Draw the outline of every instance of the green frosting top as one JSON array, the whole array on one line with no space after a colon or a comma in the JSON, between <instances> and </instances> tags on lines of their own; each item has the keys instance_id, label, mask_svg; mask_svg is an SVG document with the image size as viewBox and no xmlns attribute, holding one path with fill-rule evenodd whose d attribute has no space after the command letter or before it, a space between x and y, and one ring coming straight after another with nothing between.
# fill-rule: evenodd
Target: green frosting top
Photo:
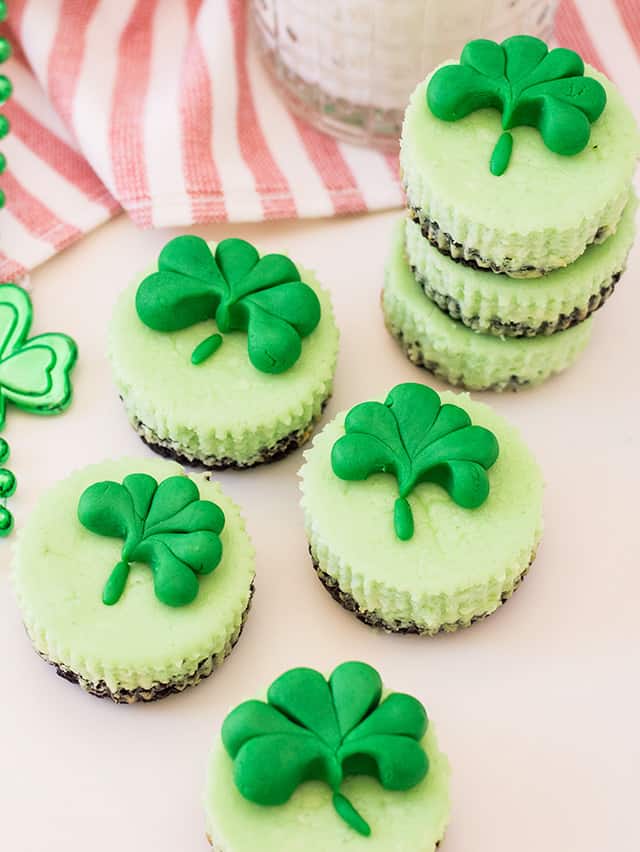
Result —
<instances>
[{"instance_id":1,"label":"green frosting top","mask_svg":"<svg viewBox=\"0 0 640 852\"><path fill-rule=\"evenodd\" d=\"M606 90L597 80L584 76L584 62L578 54L566 48L556 48L550 51L544 42L532 36L518 35L507 39L500 44L484 39L473 40L463 48L459 65L446 65L435 72L427 88L427 103L434 116L446 121L456 121L479 109L494 108L502 111L502 126L505 131L524 124L538 129L546 146L553 152L563 155L574 155L586 148L590 135L590 124L598 119L606 105ZM491 173L502 176L508 165L513 147L513 137L506 131L498 140L490 162Z\"/></svg>"},{"instance_id":2,"label":"green frosting top","mask_svg":"<svg viewBox=\"0 0 640 852\"><path fill-rule=\"evenodd\" d=\"M220 332L247 331L249 360L257 369L267 373L282 373L295 364L301 353L301 339L312 333L319 323L321 312L319 300L312 288L301 281L297 268L289 258L279 254L260 256L252 244L240 239L226 239L219 243L214 255L206 242L197 236L187 235L171 240L160 253L157 271L141 281L136 298L136 310L141 321L152 329L163 332L176 331L215 317ZM197 346L192 355L192 363L200 364L218 349L222 341L220 334L214 334Z\"/></svg>"},{"instance_id":3,"label":"green frosting top","mask_svg":"<svg viewBox=\"0 0 640 852\"><path fill-rule=\"evenodd\" d=\"M426 710L417 699L403 693L391 693L382 701L382 682L376 670L362 662L347 662L337 667L328 680L316 670L305 668L292 669L275 680L268 690L267 701L251 700L242 703L227 716L222 727L222 741L234 764L235 783L241 794L252 803L272 806L284 804L300 784L312 780L324 781L333 791L333 804L340 817L355 830L366 837L370 834L370 826L338 790L347 775L365 775L377 778L384 789L401 791L411 789L427 775L429 765L427 756L420 743L428 724Z\"/></svg>"},{"instance_id":4,"label":"green frosting top","mask_svg":"<svg viewBox=\"0 0 640 852\"><path fill-rule=\"evenodd\" d=\"M103 603L113 605L120 599L127 581L131 562L144 562L149 564L153 573L155 596L165 604L176 607L191 603L197 595L199 586L196 574L209 574L216 568L222 558L222 546L219 536L225 524L224 512L214 502L199 499L198 486L190 479L180 475L167 478L159 484L154 477L141 472L125 476L122 484L112 481L98 482L88 487L81 495L78 506L78 519L88 530L100 535L124 539L122 559L114 568L104 588Z\"/></svg>"},{"instance_id":5,"label":"green frosting top","mask_svg":"<svg viewBox=\"0 0 640 852\"><path fill-rule=\"evenodd\" d=\"M6 412L6 403L10 402L26 411L38 414L56 414L67 408L71 401L72 393L70 374L77 358L77 347L73 340L64 334L48 333L28 338L33 318L32 302L24 289L12 284L0 284L0 430L4 424Z\"/></svg>"},{"instance_id":6,"label":"green frosting top","mask_svg":"<svg viewBox=\"0 0 640 852\"><path fill-rule=\"evenodd\" d=\"M471 425L471 419L465 410L454 404L441 404L439 395L432 388L416 383L404 383L393 388L385 402L367 402L354 406L345 419L345 435L337 440L332 449L331 462L334 473L343 480L363 480L376 472L392 473L397 479L400 495L395 504L394 523L396 534L401 540L411 539L414 531L413 515L407 497L419 482L431 482L441 486L459 506L470 509L478 507L488 498L489 480L486 472L496 461L499 451L498 443L493 433L483 427Z\"/></svg>"}]
</instances>

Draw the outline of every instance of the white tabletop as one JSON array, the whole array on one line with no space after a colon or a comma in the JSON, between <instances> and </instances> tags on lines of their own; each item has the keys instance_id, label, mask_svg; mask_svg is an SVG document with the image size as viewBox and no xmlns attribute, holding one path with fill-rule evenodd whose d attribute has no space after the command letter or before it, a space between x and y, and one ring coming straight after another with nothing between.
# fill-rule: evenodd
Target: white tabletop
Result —
<instances>
[{"instance_id":1,"label":"white tabletop","mask_svg":"<svg viewBox=\"0 0 640 852\"><path fill-rule=\"evenodd\" d=\"M186 852L206 849L201 799L208 748L227 710L292 665L310 665L325 670L346 659L363 659L377 666L389 686L416 694L425 703L453 767L452 817L443 852L630 852L637 849L639 729L638 645L639 559L640 394L638 387L640 292L640 248L637 244L627 275L609 304L596 317L593 341L575 368L537 389L506 395L481 394L521 429L544 469L546 532L536 563L516 597L488 619L463 632L433 639L385 635L365 626L333 602L314 575L307 553L296 479L302 453L252 471L219 474L224 488L242 506L257 549L257 591L244 635L223 669L194 689L150 705L120 706L88 696L63 680L35 655L23 630L8 577L12 538L0 544L0 848L9 852ZM150 454L130 428L112 383L105 353L107 319L119 291L132 276L153 261L168 232L140 232L121 217L61 255L32 276L37 331L66 331L77 340L80 350L73 407L62 417L39 418L9 410L6 433L20 486L10 505L19 528L41 494L74 468L108 457ZM342 339L334 396L326 416L384 392L399 381L416 380L444 386L409 363L385 331L378 301L392 222L397 212L345 220L208 227L197 231L206 237L243 236L267 250L287 251L331 289Z\"/></svg>"}]
</instances>

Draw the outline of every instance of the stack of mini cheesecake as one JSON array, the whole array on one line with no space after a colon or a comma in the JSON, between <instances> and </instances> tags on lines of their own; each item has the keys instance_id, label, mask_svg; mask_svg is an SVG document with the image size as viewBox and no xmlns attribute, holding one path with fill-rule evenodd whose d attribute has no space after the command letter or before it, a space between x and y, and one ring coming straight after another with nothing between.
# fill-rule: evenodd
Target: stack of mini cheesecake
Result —
<instances>
[{"instance_id":1,"label":"stack of mini cheesecake","mask_svg":"<svg viewBox=\"0 0 640 852\"><path fill-rule=\"evenodd\" d=\"M609 298L621 276L634 238L635 198L631 183L640 148L640 137L633 116L613 84L571 52L560 48L550 52L543 42L528 36L517 36L499 45L485 40L468 43L458 64L444 65L416 88L407 107L401 142L401 163L410 217L397 224L385 279L383 306L387 325L410 359L453 384L477 390L517 388L538 383L569 366L586 346L591 332L591 315Z\"/></svg>"}]
</instances>

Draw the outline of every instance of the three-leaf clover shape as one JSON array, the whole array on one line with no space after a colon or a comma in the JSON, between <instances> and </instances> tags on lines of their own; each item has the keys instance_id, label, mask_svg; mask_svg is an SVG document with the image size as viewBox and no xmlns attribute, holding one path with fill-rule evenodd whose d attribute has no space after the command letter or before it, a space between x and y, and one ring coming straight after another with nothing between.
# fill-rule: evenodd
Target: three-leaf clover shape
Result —
<instances>
[{"instance_id":1,"label":"three-leaf clover shape","mask_svg":"<svg viewBox=\"0 0 640 852\"><path fill-rule=\"evenodd\" d=\"M284 804L300 784L310 780L321 780L332 788L334 809L347 824L363 835L370 835L370 826L340 791L343 778L353 775L367 775L378 779L385 789L399 791L410 789L427 775L429 762L421 743L429 722L423 705L414 697L401 693L390 693L382 700L382 682L376 670L362 662L347 662L337 667L327 681L321 673L309 668L292 669L275 680L268 690L267 701L249 700L236 707L226 718L222 727L223 745L234 762L234 781L240 793L251 802L272 806Z\"/></svg>"},{"instance_id":2,"label":"three-leaf clover shape","mask_svg":"<svg viewBox=\"0 0 640 852\"><path fill-rule=\"evenodd\" d=\"M301 281L299 272L291 260L284 255L271 254L261 257L251 244L241 239L227 239L220 242L213 254L206 241L196 236L188 235L172 239L159 255L158 270L143 280L136 294L136 309L141 321L154 330L166 332L176 331L213 318L222 334L237 330L247 331L249 360L258 370L268 373L281 373L293 366L300 356L302 347L301 339L312 333L320 321L320 303L313 289ZM221 335L216 333L203 340L192 353L192 363L200 364L217 350L223 341Z\"/></svg>"},{"instance_id":3,"label":"three-leaf clover shape","mask_svg":"<svg viewBox=\"0 0 640 852\"><path fill-rule=\"evenodd\" d=\"M563 155L575 155L584 149L590 137L590 124L598 119L606 106L606 91L599 81L584 75L584 62L578 54L566 48L556 48L550 51L544 42L532 36L518 35L507 39L500 44L482 38L469 42L462 51L459 65L448 65L436 70L427 87L427 104L435 116L446 121L456 121L479 109L490 108L501 109L503 133L497 142L490 161L491 173L502 176L508 165L513 147L513 137L508 131L516 126L527 125L538 129L546 146L553 152Z\"/></svg>"},{"instance_id":4,"label":"three-leaf clover shape","mask_svg":"<svg viewBox=\"0 0 640 852\"><path fill-rule=\"evenodd\" d=\"M331 462L334 473L342 479L352 481L363 480L376 472L392 473L397 478L400 497L395 501L394 520L396 535L403 540L411 539L414 531L413 515L407 498L418 483L431 482L441 486L457 504L465 508L476 508L484 502L489 493L489 480L486 472L497 459L499 450L496 438L488 429L472 424L467 411L453 404L441 404L440 397L432 388L416 383L404 383L393 388L385 402L365 402L354 407L347 415L345 421L345 433L332 447Z\"/></svg>"},{"instance_id":5,"label":"three-leaf clover shape","mask_svg":"<svg viewBox=\"0 0 640 852\"><path fill-rule=\"evenodd\" d=\"M158 483L154 477L139 472L124 477L122 484L111 481L95 482L82 493L78 507L78 517L83 526L96 534L124 539L121 557L104 586L103 601L106 605L115 604L121 597L128 578L131 562L148 563L153 573L155 595L161 602L174 607L182 606L194 600L199 590L197 575L210 573L218 566L222 555L222 544L219 536L225 524L224 513L214 502L200 499L197 485L186 476L172 476Z\"/></svg>"},{"instance_id":6,"label":"three-leaf clover shape","mask_svg":"<svg viewBox=\"0 0 640 852\"><path fill-rule=\"evenodd\" d=\"M73 340L66 335L57 333L45 333L29 338L33 315L31 300L25 290L13 284L0 284L0 429L4 425L7 401L29 412L39 414L58 414L70 405L72 392L70 378L70 373L77 359L77 347Z\"/></svg>"}]
</instances>

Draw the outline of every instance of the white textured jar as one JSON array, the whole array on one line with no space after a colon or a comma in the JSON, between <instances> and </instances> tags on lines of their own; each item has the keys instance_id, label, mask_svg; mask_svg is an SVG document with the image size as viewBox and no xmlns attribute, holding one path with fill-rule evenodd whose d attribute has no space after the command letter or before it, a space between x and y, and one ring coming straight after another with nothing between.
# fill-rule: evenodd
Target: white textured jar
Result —
<instances>
[{"instance_id":1,"label":"white textured jar","mask_svg":"<svg viewBox=\"0 0 640 852\"><path fill-rule=\"evenodd\" d=\"M265 61L293 109L324 130L342 138L361 143L395 147L400 133L403 113L410 93L418 82L436 65L449 58L458 57L464 44L472 38L483 37L499 41L516 33L529 33L545 38L550 37L557 0L251 0L254 29Z\"/></svg>"}]
</instances>

